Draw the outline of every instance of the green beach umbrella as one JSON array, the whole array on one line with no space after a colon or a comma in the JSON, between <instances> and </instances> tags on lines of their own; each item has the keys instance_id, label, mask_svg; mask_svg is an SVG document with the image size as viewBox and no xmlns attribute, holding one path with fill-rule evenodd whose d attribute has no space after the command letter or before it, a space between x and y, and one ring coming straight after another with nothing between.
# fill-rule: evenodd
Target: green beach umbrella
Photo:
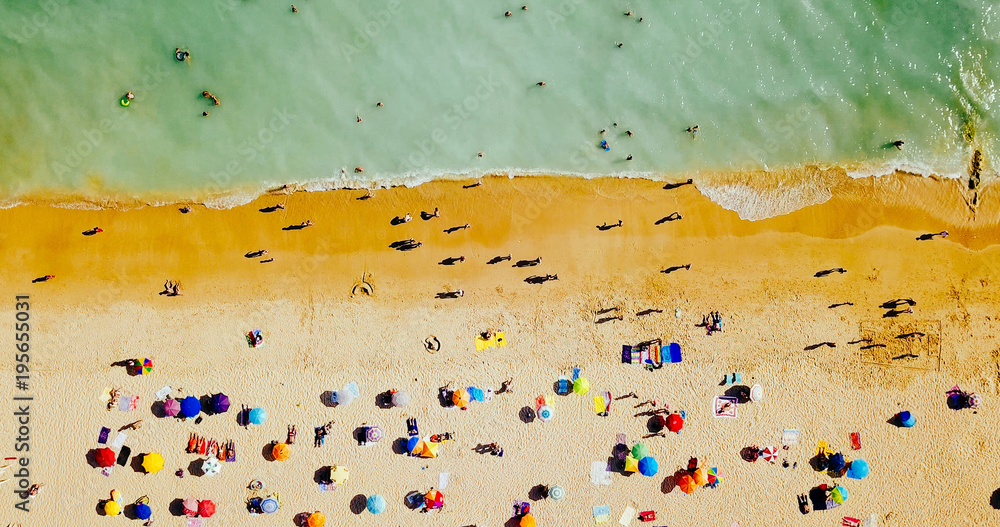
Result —
<instances>
[{"instance_id":1,"label":"green beach umbrella","mask_svg":"<svg viewBox=\"0 0 1000 527\"><path fill-rule=\"evenodd\" d=\"M583 395L589 391L590 387L590 381L583 377L577 379L574 383L574 392L578 394Z\"/></svg>"},{"instance_id":2,"label":"green beach umbrella","mask_svg":"<svg viewBox=\"0 0 1000 527\"><path fill-rule=\"evenodd\" d=\"M641 443L636 443L632 449L632 456L639 459L649 456L649 449L645 445Z\"/></svg>"}]
</instances>

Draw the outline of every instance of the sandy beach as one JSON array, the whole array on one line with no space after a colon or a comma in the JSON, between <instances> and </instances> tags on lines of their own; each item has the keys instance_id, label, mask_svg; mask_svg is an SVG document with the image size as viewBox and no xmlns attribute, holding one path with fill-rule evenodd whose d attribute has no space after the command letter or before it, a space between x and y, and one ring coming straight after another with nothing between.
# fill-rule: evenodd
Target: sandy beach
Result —
<instances>
[{"instance_id":1,"label":"sandy beach","mask_svg":"<svg viewBox=\"0 0 1000 527\"><path fill-rule=\"evenodd\" d=\"M127 503L148 494L157 526L185 525L170 509L172 501L191 497L214 500L219 510L205 525L289 525L299 512L323 511L332 525L512 526L512 505L537 484L561 484L566 499L532 501L532 514L542 526L592 525L592 507L608 504L614 525L627 505L657 512L656 526L840 526L841 518L877 516L881 526L988 525L999 521L991 502L1000 465L996 433L1000 362L996 299L1000 297L1000 210L986 186L974 210L962 182L897 175L855 180L831 170L828 201L773 218L750 222L710 201L692 184L670 189L649 180L489 177L471 189L468 182L438 181L415 187L365 191L277 192L235 209L213 210L194 204L186 215L173 206L117 211L26 205L0 211L0 284L9 297L1 310L14 343L15 295L31 296L31 482L46 484L24 513L11 493L0 523L110 525L130 520L102 517L99 506L117 488ZM165 470L148 476L125 465L106 478L86 461L103 425L114 430L139 418L145 423L126 442L134 454L162 452ZM591 464L610 458L617 434L645 443L660 466L657 476L611 474L611 486L590 483ZM225 392L234 409L196 423L152 415L153 393L166 385L180 396ZM213 477L174 476L202 459L184 451L190 433L236 442L239 458ZM681 344L684 361L653 371L621 362L621 346L652 339ZM722 376L735 372L765 390L763 401L738 405L738 419L714 418L712 400L726 391ZM820 439L850 459L865 458L872 468L866 479L832 478L808 466ZM422 434L455 433L433 460L393 452L410 416L417 418ZM649 398L687 414L683 432L645 439L648 421L633 406ZM463 411L438 404L439 386L497 388L512 377L514 390ZM832 481L849 488L850 500L833 510L799 514L795 496ZM692 456L723 473L721 484L686 495L673 482ZM450 473L445 508L426 516L403 505L407 492L435 488L440 472ZM250 516L245 505L254 478L281 495L282 509L272 516ZM780 451L777 464L741 460L743 447L779 445L783 429L801 429L799 446ZM592 385L587 395L554 396L553 383L577 366ZM268 461L262 452L294 423L300 430L289 461ZM350 482L335 491L319 491L315 471L331 464L350 468ZM141 396L137 411L107 411L100 398L106 387ZM540 395L553 396L554 420L524 423L518 415ZM949 410L945 393L955 385L984 396L982 408ZM328 407L320 395L356 381L362 397L347 407ZM408 391L413 401L405 408L378 409L374 397L391 388ZM389 507L379 516L351 511L358 495L384 495ZM144 356L155 359L152 374L133 377L111 363ZM475 336L486 329L505 330L508 346L477 352ZM266 408L268 421L245 430L235 419L241 405ZM639 398L614 401L607 418L594 414L592 397L606 390L616 397L634 391ZM363 424L382 426L384 440L358 447L350 434ZM913 312L887 318L880 304L900 297L916 300ZM713 310L724 318L724 331L710 335L698 323ZM313 447L312 429L333 420L333 431L323 447ZM918 425L903 429L887 422L903 409L913 413ZM0 438L14 446L18 428L8 413ZM508 254L516 261L542 258L535 268L487 261ZM267 346L252 350L243 335L260 327ZM478 443L502 444L503 458L474 452ZM180 281L183 296L160 295L165 280ZM423 245L411 251L394 251L390 243L413 238ZM597 311L613 308L623 319L597 324ZM13 353L1 359L14 397ZM430 354L422 342L434 335L442 349ZM350 294L365 279L375 294ZM920 241L917 236L946 230L951 236ZM559 279L536 285L525 279L549 274ZM460 289L464 297L440 300L436 294ZM850 450L851 432L861 435L862 450ZM414 219L400 226L389 221L408 212ZM848 271L815 278L817 272L834 267ZM925 333L921 339L895 338L908 331ZM862 349L861 337L887 347ZM315 225L299 230L282 229L309 220ZM462 256L466 261L444 266L440 261ZM682 219L655 224L675 211ZM437 206L441 217L421 219Z\"/></svg>"}]
</instances>

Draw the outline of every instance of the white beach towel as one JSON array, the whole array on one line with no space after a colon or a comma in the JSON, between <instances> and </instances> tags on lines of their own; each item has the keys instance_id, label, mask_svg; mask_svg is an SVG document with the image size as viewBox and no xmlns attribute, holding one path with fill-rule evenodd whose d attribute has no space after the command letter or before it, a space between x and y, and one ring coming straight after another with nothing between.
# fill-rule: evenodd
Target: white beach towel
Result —
<instances>
[{"instance_id":1,"label":"white beach towel","mask_svg":"<svg viewBox=\"0 0 1000 527\"><path fill-rule=\"evenodd\" d=\"M637 511L631 504L625 508L619 520L619 523L624 526L629 526L633 520L637 515Z\"/></svg>"},{"instance_id":2,"label":"white beach towel","mask_svg":"<svg viewBox=\"0 0 1000 527\"><path fill-rule=\"evenodd\" d=\"M878 527L878 515L871 515L863 520L862 527Z\"/></svg>"},{"instance_id":3,"label":"white beach towel","mask_svg":"<svg viewBox=\"0 0 1000 527\"><path fill-rule=\"evenodd\" d=\"M165 386L155 393L156 400L160 401L165 400L169 396L173 389L169 386Z\"/></svg>"},{"instance_id":4,"label":"white beach towel","mask_svg":"<svg viewBox=\"0 0 1000 527\"><path fill-rule=\"evenodd\" d=\"M125 443L127 436L124 432L120 432L115 438L111 444L111 448L115 450L119 450Z\"/></svg>"},{"instance_id":5,"label":"white beach towel","mask_svg":"<svg viewBox=\"0 0 1000 527\"><path fill-rule=\"evenodd\" d=\"M450 479L450 474L444 472L439 474L438 490L444 490L448 486Z\"/></svg>"},{"instance_id":6,"label":"white beach towel","mask_svg":"<svg viewBox=\"0 0 1000 527\"><path fill-rule=\"evenodd\" d=\"M593 461L591 467L591 482L596 485L611 485L611 475L608 469L606 461Z\"/></svg>"}]
</instances>

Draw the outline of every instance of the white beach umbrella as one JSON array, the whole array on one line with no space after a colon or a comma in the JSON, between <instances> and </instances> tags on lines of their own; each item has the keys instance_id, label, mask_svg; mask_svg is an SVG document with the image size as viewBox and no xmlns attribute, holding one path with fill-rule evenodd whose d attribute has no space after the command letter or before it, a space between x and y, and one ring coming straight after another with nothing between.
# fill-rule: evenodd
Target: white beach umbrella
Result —
<instances>
[{"instance_id":1,"label":"white beach umbrella","mask_svg":"<svg viewBox=\"0 0 1000 527\"><path fill-rule=\"evenodd\" d=\"M402 391L398 391L392 395L392 402L393 406L400 407L404 407L410 405L410 396L408 392Z\"/></svg>"},{"instance_id":2,"label":"white beach umbrella","mask_svg":"<svg viewBox=\"0 0 1000 527\"><path fill-rule=\"evenodd\" d=\"M554 416L554 412L553 408L549 405L543 405L538 408L537 414L540 420L545 422L551 421Z\"/></svg>"},{"instance_id":3,"label":"white beach umbrella","mask_svg":"<svg viewBox=\"0 0 1000 527\"><path fill-rule=\"evenodd\" d=\"M750 401L757 402L763 399L764 395L762 386L759 384L755 384L750 391Z\"/></svg>"},{"instance_id":4,"label":"white beach umbrella","mask_svg":"<svg viewBox=\"0 0 1000 527\"><path fill-rule=\"evenodd\" d=\"M212 476L219 473L221 469L221 465L216 458L207 458L202 465L202 470L206 476Z\"/></svg>"}]
</instances>

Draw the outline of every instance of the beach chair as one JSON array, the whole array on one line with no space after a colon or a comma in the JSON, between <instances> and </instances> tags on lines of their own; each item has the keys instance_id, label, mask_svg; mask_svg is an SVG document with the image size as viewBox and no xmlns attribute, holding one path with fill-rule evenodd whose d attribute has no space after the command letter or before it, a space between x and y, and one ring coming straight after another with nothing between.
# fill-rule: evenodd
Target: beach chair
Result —
<instances>
[{"instance_id":1,"label":"beach chair","mask_svg":"<svg viewBox=\"0 0 1000 527\"><path fill-rule=\"evenodd\" d=\"M419 436L419 432L416 418L410 418L406 419L407 430L408 436L412 437L413 436Z\"/></svg>"},{"instance_id":2,"label":"beach chair","mask_svg":"<svg viewBox=\"0 0 1000 527\"><path fill-rule=\"evenodd\" d=\"M860 434L857 432L852 432L850 435L851 446L852 450L861 450L861 443Z\"/></svg>"}]
</instances>

